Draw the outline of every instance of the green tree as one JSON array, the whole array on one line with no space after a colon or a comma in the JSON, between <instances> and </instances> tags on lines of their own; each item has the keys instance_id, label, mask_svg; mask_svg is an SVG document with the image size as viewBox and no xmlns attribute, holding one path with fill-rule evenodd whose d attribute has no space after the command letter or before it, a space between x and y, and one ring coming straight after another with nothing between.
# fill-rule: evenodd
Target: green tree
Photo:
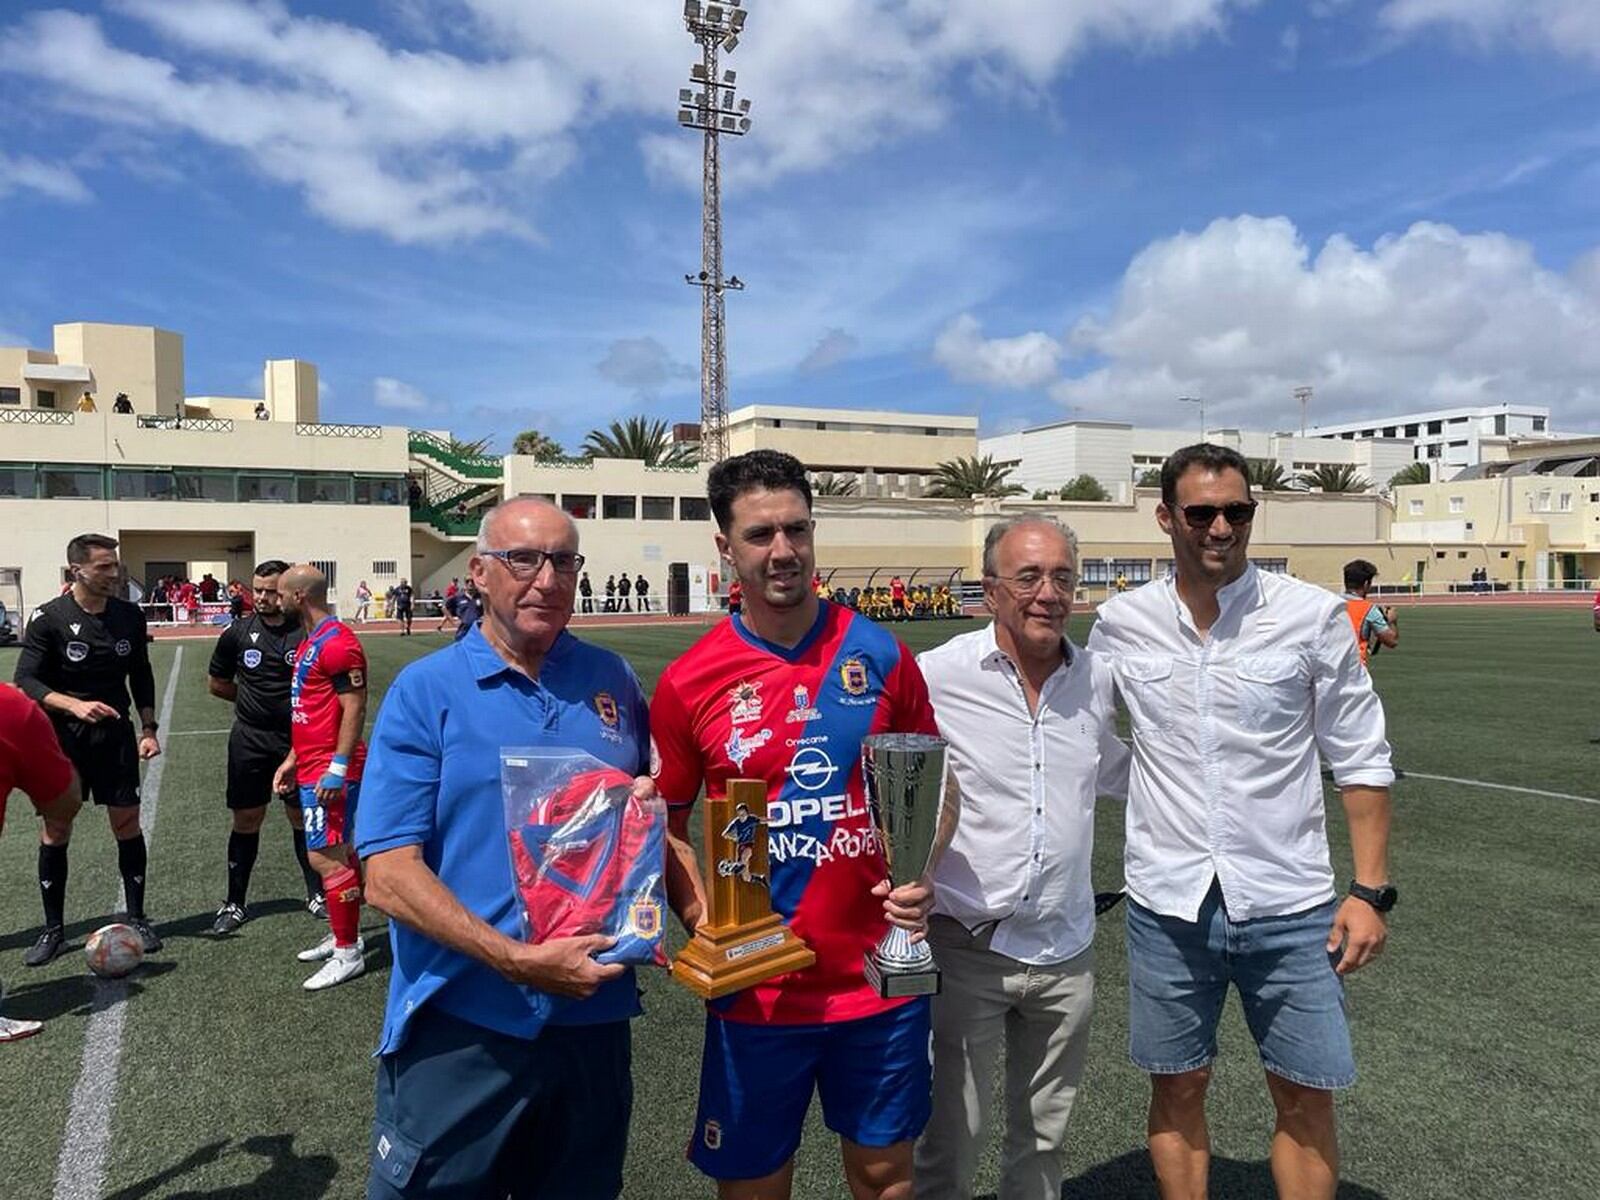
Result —
<instances>
[{"instance_id":1,"label":"green tree","mask_svg":"<svg viewBox=\"0 0 1600 1200\"><path fill-rule=\"evenodd\" d=\"M1429 464L1423 461L1417 461L1407 465L1391 477L1388 484L1389 488L1410 485L1431 483L1431 470Z\"/></svg>"},{"instance_id":2,"label":"green tree","mask_svg":"<svg viewBox=\"0 0 1600 1200\"><path fill-rule=\"evenodd\" d=\"M451 435L448 444L449 452L462 458L491 457L489 448L492 440L487 436L469 441L462 441Z\"/></svg>"},{"instance_id":3,"label":"green tree","mask_svg":"<svg viewBox=\"0 0 1600 1200\"><path fill-rule=\"evenodd\" d=\"M1273 459L1257 458L1248 458L1247 462L1248 468L1248 479L1252 489L1269 492L1290 490L1294 485L1293 481L1286 473L1281 463Z\"/></svg>"},{"instance_id":4,"label":"green tree","mask_svg":"<svg viewBox=\"0 0 1600 1200\"><path fill-rule=\"evenodd\" d=\"M1148 468L1139 475L1136 486L1143 488L1159 488L1161 484L1161 472L1159 468Z\"/></svg>"},{"instance_id":5,"label":"green tree","mask_svg":"<svg viewBox=\"0 0 1600 1200\"><path fill-rule=\"evenodd\" d=\"M991 455L974 456L947 461L937 465L929 495L934 497L966 500L974 497L999 498L1025 493L1025 488L1007 481L1015 467L995 464Z\"/></svg>"},{"instance_id":6,"label":"green tree","mask_svg":"<svg viewBox=\"0 0 1600 1200\"><path fill-rule=\"evenodd\" d=\"M1097 478L1086 472L1065 484L1059 491L1059 498L1064 501L1105 501L1111 499L1110 494Z\"/></svg>"},{"instance_id":7,"label":"green tree","mask_svg":"<svg viewBox=\"0 0 1600 1200\"><path fill-rule=\"evenodd\" d=\"M1357 468L1352 464L1325 464L1319 464L1314 470L1299 475L1298 480L1303 487L1319 490L1325 493L1365 493L1371 488L1370 482L1357 474Z\"/></svg>"},{"instance_id":8,"label":"green tree","mask_svg":"<svg viewBox=\"0 0 1600 1200\"><path fill-rule=\"evenodd\" d=\"M698 457L697 449L689 444L669 442L667 421L659 419L651 421L643 417L636 416L611 423L608 430L593 429L587 434L582 447L582 455L586 458L626 459L642 461L647 465L673 467L694 465Z\"/></svg>"},{"instance_id":9,"label":"green tree","mask_svg":"<svg viewBox=\"0 0 1600 1200\"><path fill-rule=\"evenodd\" d=\"M853 476L845 475L821 474L811 481L813 496L853 497L859 495L858 480Z\"/></svg>"},{"instance_id":10,"label":"green tree","mask_svg":"<svg viewBox=\"0 0 1600 1200\"><path fill-rule=\"evenodd\" d=\"M516 434L513 444L512 453L516 455L525 455L541 460L557 459L565 456L565 450L556 440L541 432L529 429Z\"/></svg>"},{"instance_id":11,"label":"green tree","mask_svg":"<svg viewBox=\"0 0 1600 1200\"><path fill-rule=\"evenodd\" d=\"M1050 489L1037 489L1032 494L1032 499L1036 501L1042 501L1054 499L1055 495Z\"/></svg>"}]
</instances>

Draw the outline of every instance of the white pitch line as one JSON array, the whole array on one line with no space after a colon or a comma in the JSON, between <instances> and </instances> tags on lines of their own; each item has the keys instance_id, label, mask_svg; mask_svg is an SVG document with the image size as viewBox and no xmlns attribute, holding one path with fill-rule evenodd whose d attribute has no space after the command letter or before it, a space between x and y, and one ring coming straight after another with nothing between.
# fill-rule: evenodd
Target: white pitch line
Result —
<instances>
[{"instance_id":1,"label":"white pitch line","mask_svg":"<svg viewBox=\"0 0 1600 1200\"><path fill-rule=\"evenodd\" d=\"M1573 801L1591 805L1600 805L1600 798L1591 797L1479 780L1459 778L1404 770L1401 774L1401 780L1412 778L1451 783L1458 785Z\"/></svg>"},{"instance_id":2,"label":"white pitch line","mask_svg":"<svg viewBox=\"0 0 1600 1200\"><path fill-rule=\"evenodd\" d=\"M232 732L231 726L225 728L172 731L168 733L168 737L185 736L210 736L228 734Z\"/></svg>"},{"instance_id":3,"label":"white pitch line","mask_svg":"<svg viewBox=\"0 0 1600 1200\"><path fill-rule=\"evenodd\" d=\"M127 980L97 980L86 1032L81 1069L73 1091L67 1125L59 1154L53 1200L100 1200L103 1193L126 1012ZM147 842L151 840L167 758L165 753L151 761L143 781L140 825ZM183 652L181 645L175 651L158 719L162 729L169 729ZM125 893L119 883L117 909L125 908Z\"/></svg>"}]
</instances>

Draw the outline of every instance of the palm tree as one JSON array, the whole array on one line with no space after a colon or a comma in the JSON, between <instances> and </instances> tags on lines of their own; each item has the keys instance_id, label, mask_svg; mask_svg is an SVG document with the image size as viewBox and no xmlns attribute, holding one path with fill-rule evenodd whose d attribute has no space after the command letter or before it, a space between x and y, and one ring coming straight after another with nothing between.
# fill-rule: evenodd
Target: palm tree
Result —
<instances>
[{"instance_id":1,"label":"palm tree","mask_svg":"<svg viewBox=\"0 0 1600 1200\"><path fill-rule=\"evenodd\" d=\"M518 433L513 441L512 454L530 456L538 460L560 459L566 455L563 448L556 440L541 432L529 429Z\"/></svg>"},{"instance_id":2,"label":"palm tree","mask_svg":"<svg viewBox=\"0 0 1600 1200\"><path fill-rule=\"evenodd\" d=\"M1140 474L1136 483L1137 488L1159 488L1161 484L1161 472L1159 468L1149 468Z\"/></svg>"},{"instance_id":3,"label":"palm tree","mask_svg":"<svg viewBox=\"0 0 1600 1200\"><path fill-rule=\"evenodd\" d=\"M641 461L648 466L680 467L693 465L698 459L698 449L688 444L669 442L667 421L659 419L652 421L635 415L623 421L613 421L607 431L591 430L585 438L581 453L584 458L627 459Z\"/></svg>"},{"instance_id":4,"label":"palm tree","mask_svg":"<svg viewBox=\"0 0 1600 1200\"><path fill-rule=\"evenodd\" d=\"M1025 493L1026 489L1006 481L1015 467L1008 465L997 465L989 454L981 458L974 456L943 462L936 467L929 495L933 497L967 500L974 497L997 498Z\"/></svg>"},{"instance_id":5,"label":"palm tree","mask_svg":"<svg viewBox=\"0 0 1600 1200\"><path fill-rule=\"evenodd\" d=\"M1064 501L1105 501L1110 499L1110 494L1094 475L1085 473L1070 481L1060 489L1059 498Z\"/></svg>"},{"instance_id":6,"label":"palm tree","mask_svg":"<svg viewBox=\"0 0 1600 1200\"><path fill-rule=\"evenodd\" d=\"M856 477L847 475L821 474L811 481L813 496L832 497L852 497L858 495L858 482Z\"/></svg>"},{"instance_id":7,"label":"palm tree","mask_svg":"<svg viewBox=\"0 0 1600 1200\"><path fill-rule=\"evenodd\" d=\"M489 457L490 438L486 436L470 441L462 441L451 435L448 444L449 452L459 457L466 458Z\"/></svg>"},{"instance_id":8,"label":"palm tree","mask_svg":"<svg viewBox=\"0 0 1600 1200\"><path fill-rule=\"evenodd\" d=\"M1248 480L1252 489L1269 492L1290 490L1294 486L1294 482L1286 473L1281 463L1273 459L1249 458L1247 462L1248 466Z\"/></svg>"},{"instance_id":9,"label":"palm tree","mask_svg":"<svg viewBox=\"0 0 1600 1200\"><path fill-rule=\"evenodd\" d=\"M1317 465L1312 471L1299 475L1298 482L1304 487L1319 490L1324 493L1363 493L1371 488L1370 482L1356 473L1357 469L1353 464L1336 464L1325 463Z\"/></svg>"},{"instance_id":10,"label":"palm tree","mask_svg":"<svg viewBox=\"0 0 1600 1200\"><path fill-rule=\"evenodd\" d=\"M1388 484L1389 488L1408 485L1425 484L1431 482L1431 467L1426 461L1417 461L1407 465L1391 477Z\"/></svg>"}]
</instances>

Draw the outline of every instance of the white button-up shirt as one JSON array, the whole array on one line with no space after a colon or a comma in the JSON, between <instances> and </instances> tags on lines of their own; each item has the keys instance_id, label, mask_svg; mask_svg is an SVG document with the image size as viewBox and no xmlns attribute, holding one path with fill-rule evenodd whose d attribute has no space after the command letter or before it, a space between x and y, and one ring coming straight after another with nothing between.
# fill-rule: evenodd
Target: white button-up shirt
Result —
<instances>
[{"instance_id":1,"label":"white button-up shirt","mask_svg":"<svg viewBox=\"0 0 1600 1200\"><path fill-rule=\"evenodd\" d=\"M940 731L950 744L949 761L961 794L958 831L934 868L935 910L973 929L996 922L990 949L1017 961L1037 965L1063 962L1086 949L1095 935L1091 869L1096 793L1125 798L1131 752L1115 735L1114 690L1107 663L1067 643L1068 661L1051 674L1041 689L1036 713L1030 712L1019 670L998 646L992 624L919 655L918 662L927 682Z\"/></svg>"},{"instance_id":2,"label":"white button-up shirt","mask_svg":"<svg viewBox=\"0 0 1600 1200\"><path fill-rule=\"evenodd\" d=\"M1339 785L1389 786L1393 779L1382 706L1360 661L1343 600L1321 588L1253 567L1219 592L1220 614L1206 637L1200 634L1170 575L1102 604L1088 646L1109 659L1133 727L1133 758L1126 823L1125 874L1129 896L1154 912L1194 921L1215 876L1231 917L1242 920L1297 912L1329 900L1335 894L1326 833L1319 750Z\"/></svg>"}]
</instances>

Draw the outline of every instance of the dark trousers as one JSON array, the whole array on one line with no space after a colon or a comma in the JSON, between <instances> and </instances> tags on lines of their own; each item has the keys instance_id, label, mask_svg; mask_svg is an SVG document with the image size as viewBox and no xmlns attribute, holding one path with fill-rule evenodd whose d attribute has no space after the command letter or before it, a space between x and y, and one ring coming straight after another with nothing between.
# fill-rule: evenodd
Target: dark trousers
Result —
<instances>
[{"instance_id":1,"label":"dark trousers","mask_svg":"<svg viewBox=\"0 0 1600 1200\"><path fill-rule=\"evenodd\" d=\"M532 1041L495 1033L428 1006L414 1016L402 1047L379 1060L367 1200L426 1197L430 1200L480 1200L483 1196L519 1200L604 1200L620 1195L632 1100L630 1027L627 1020L588 1026L548 1026Z\"/></svg>"}]
</instances>

